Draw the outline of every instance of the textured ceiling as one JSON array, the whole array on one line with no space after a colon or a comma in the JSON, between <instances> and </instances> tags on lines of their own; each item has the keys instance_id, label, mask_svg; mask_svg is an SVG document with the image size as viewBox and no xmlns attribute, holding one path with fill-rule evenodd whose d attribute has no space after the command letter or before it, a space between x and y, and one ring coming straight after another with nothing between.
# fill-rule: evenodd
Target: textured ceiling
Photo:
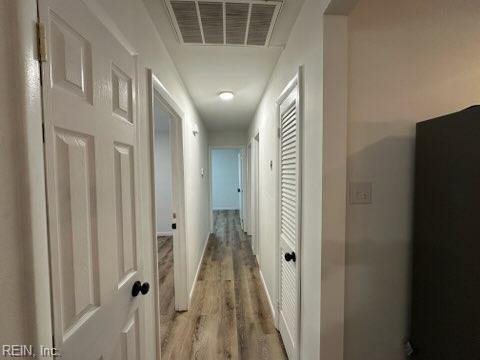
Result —
<instances>
[{"instance_id":1,"label":"textured ceiling","mask_svg":"<svg viewBox=\"0 0 480 360\"><path fill-rule=\"evenodd\" d=\"M202 119L208 128L214 130L220 130L245 129L253 118L256 109L276 63L288 38L291 29L297 17L304 0L285 0L272 34L269 46L238 46L212 45L204 46L183 44L178 38L168 10L164 0L143 0L193 100ZM218 97L218 93L224 90L235 92L235 97L232 101L224 102Z\"/></svg>"}]
</instances>

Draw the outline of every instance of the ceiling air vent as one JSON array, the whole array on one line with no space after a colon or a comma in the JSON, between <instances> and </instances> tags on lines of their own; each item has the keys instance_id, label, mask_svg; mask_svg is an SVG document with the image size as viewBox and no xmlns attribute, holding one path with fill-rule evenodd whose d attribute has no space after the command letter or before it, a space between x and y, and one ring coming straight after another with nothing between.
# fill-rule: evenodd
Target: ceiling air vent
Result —
<instances>
[{"instance_id":1,"label":"ceiling air vent","mask_svg":"<svg viewBox=\"0 0 480 360\"><path fill-rule=\"evenodd\" d=\"M220 0L165 0L171 16L173 25L178 36L179 41L184 44L209 45L235 45L268 46L270 38L282 4L282 0L234 0L230 1Z\"/></svg>"}]
</instances>

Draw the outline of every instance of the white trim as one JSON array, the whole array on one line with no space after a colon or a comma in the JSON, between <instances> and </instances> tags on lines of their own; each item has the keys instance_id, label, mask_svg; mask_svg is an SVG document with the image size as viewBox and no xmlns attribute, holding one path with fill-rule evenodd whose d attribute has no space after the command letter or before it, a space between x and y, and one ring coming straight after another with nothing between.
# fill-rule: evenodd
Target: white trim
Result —
<instances>
[{"instance_id":1,"label":"white trim","mask_svg":"<svg viewBox=\"0 0 480 360\"><path fill-rule=\"evenodd\" d=\"M252 235L252 218L251 220L252 212L252 198L251 200L252 194L252 143L250 139L246 146L247 167L246 176L247 174L246 181L246 193L247 197L246 204L246 232L248 235ZM253 245L252 248L253 251Z\"/></svg>"},{"instance_id":2,"label":"white trim","mask_svg":"<svg viewBox=\"0 0 480 360\"><path fill-rule=\"evenodd\" d=\"M183 141L184 127L184 113L152 70L148 69L148 105L150 151L150 171L151 193L155 195L155 129L154 106L155 100L160 101L164 109L169 112L172 118L170 130L171 141L172 171L172 200L173 210L176 214L177 231L173 232L174 239L173 243L174 261L174 287L175 309L179 311L188 310L189 305L188 273L186 219L185 213L186 209L186 203L184 179ZM161 350L160 327L160 314L159 281L158 271L156 269L154 275L155 282L153 287L156 305L155 310L156 340L157 352L159 355ZM156 234L156 203L152 201L152 234ZM155 270L158 263L158 243L155 235L153 244Z\"/></svg>"},{"instance_id":3,"label":"white trim","mask_svg":"<svg viewBox=\"0 0 480 360\"><path fill-rule=\"evenodd\" d=\"M206 240L203 248L201 257L197 267L197 270L193 281L192 286L189 293L189 305L191 301L194 291L196 287L198 276L200 272L203 262L206 250L210 237L211 235L212 237L213 233L209 233Z\"/></svg>"},{"instance_id":4,"label":"white trim","mask_svg":"<svg viewBox=\"0 0 480 360\"><path fill-rule=\"evenodd\" d=\"M251 140L252 146L252 160L251 183L252 185L250 211L251 210L250 222L252 239L254 239L254 243L252 243L252 249L254 254L257 258L259 265L261 261L260 240L260 195L259 197L260 189L260 141L261 139L259 130Z\"/></svg>"},{"instance_id":5,"label":"white trim","mask_svg":"<svg viewBox=\"0 0 480 360\"><path fill-rule=\"evenodd\" d=\"M298 71L298 72L293 79L289 81L289 82L279 96L276 101L277 109L278 111L278 106L285 100L287 96L289 96L292 91L300 82L300 74L302 70L301 66ZM278 116L278 112L277 110L277 114Z\"/></svg>"},{"instance_id":6,"label":"white trim","mask_svg":"<svg viewBox=\"0 0 480 360\"><path fill-rule=\"evenodd\" d=\"M303 227L302 214L302 192L303 194L302 177L303 172L302 163L304 158L303 141L303 116L304 112L303 83L303 66L300 66L294 78L288 83L276 101L276 111L277 132L280 127L281 117L280 110L280 106L285 99L297 88L298 139L297 143L298 161L298 168L297 183L299 195L297 207L298 222L297 227L296 259L297 267L296 279L297 283L297 297L296 301L297 311L297 335L295 341L297 350L294 359L302 359L302 345L301 340L302 336L301 329L301 321L302 313L301 308L302 300L301 296L302 286L301 280L303 271L302 262L302 231ZM281 289L280 278L281 261L280 256L280 191L281 187L280 162L280 147L281 145L279 136L277 136L277 165L276 202L275 208L276 214L275 236L276 240L275 256L277 260L275 273L276 277L277 303L277 311L279 316L276 317L276 327L280 328L280 293Z\"/></svg>"},{"instance_id":7,"label":"white trim","mask_svg":"<svg viewBox=\"0 0 480 360\"><path fill-rule=\"evenodd\" d=\"M158 232L156 233L157 237L164 236L173 236L173 231L167 231L165 232Z\"/></svg>"},{"instance_id":8,"label":"white trim","mask_svg":"<svg viewBox=\"0 0 480 360\"><path fill-rule=\"evenodd\" d=\"M22 211L22 216L17 226L22 228L19 234L23 237L18 239L18 246L21 246L24 258L18 271L23 271L24 287L32 291L28 299L17 299L25 303L22 321L28 318L28 325L31 329L31 343L36 349L43 345L49 347L53 346L53 326L50 269L49 239L47 225L46 174L42 130L43 117L42 106L42 87L40 81L40 68L37 58L37 40L32 31L32 25L38 21L38 1L13 1L7 7L12 25L9 29L9 34L17 50L10 55L11 64L15 64L10 70L12 84L17 84L14 88L16 101L11 105L15 108L16 136L18 143L18 170L19 178L18 187L20 196L18 204ZM16 212L15 217L20 214Z\"/></svg>"},{"instance_id":9,"label":"white trim","mask_svg":"<svg viewBox=\"0 0 480 360\"><path fill-rule=\"evenodd\" d=\"M277 314L277 313L276 309L272 300L265 281L263 274L259 266L259 272L262 284L266 293L268 302L269 304L273 319L275 326L277 323L277 318L276 320Z\"/></svg>"}]
</instances>

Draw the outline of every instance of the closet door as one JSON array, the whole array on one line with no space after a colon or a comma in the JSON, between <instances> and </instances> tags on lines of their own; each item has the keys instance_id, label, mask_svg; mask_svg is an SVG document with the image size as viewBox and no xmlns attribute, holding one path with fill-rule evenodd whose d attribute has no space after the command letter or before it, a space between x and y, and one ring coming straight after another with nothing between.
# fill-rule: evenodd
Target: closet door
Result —
<instances>
[{"instance_id":1,"label":"closet door","mask_svg":"<svg viewBox=\"0 0 480 360\"><path fill-rule=\"evenodd\" d=\"M298 81L294 80L284 92L279 103L279 219L279 239L278 243L279 265L279 328L289 359L298 359L299 336L300 296L300 240L301 218L300 214L301 206L301 153L299 111L299 90Z\"/></svg>"}]
</instances>

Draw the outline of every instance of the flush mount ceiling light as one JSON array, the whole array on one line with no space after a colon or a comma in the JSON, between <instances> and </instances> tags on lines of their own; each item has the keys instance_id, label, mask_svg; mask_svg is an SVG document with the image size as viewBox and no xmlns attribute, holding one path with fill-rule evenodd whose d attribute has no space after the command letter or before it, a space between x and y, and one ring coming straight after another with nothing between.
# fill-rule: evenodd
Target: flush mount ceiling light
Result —
<instances>
[{"instance_id":1,"label":"flush mount ceiling light","mask_svg":"<svg viewBox=\"0 0 480 360\"><path fill-rule=\"evenodd\" d=\"M228 101L233 99L234 97L234 93L230 91L223 91L219 93L219 97L224 101Z\"/></svg>"}]
</instances>

